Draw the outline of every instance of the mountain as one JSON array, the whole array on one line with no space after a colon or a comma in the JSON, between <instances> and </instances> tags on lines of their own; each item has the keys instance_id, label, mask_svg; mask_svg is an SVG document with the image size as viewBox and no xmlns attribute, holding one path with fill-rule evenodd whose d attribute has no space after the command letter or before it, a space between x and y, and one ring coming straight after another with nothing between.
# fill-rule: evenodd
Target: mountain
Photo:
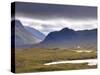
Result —
<instances>
[{"instance_id":1,"label":"mountain","mask_svg":"<svg viewBox=\"0 0 100 75\"><path fill-rule=\"evenodd\" d=\"M27 31L24 27L19 20L12 20L11 25L12 25L12 27L15 27L15 28L12 28L13 30L12 30L12 35L11 35L13 37L14 36L15 37L15 46L16 48L21 47L25 45L36 44L36 43L39 43L42 40L38 38L37 37L32 35L30 32ZM14 41L14 39L13 38L11 38ZM15 33L13 31L15 31ZM14 29L16 29L14 30Z\"/></svg>"},{"instance_id":2,"label":"mountain","mask_svg":"<svg viewBox=\"0 0 100 75\"><path fill-rule=\"evenodd\" d=\"M88 49L92 48L96 48L97 44L97 29L87 30L75 31L71 29L67 28L65 28L59 31L56 31L49 33L45 39L44 38L44 42L43 40L40 44L38 44L33 47L37 46L35 47L49 48L77 48L77 46L80 46L82 48L87 48L85 49L90 48Z\"/></svg>"},{"instance_id":3,"label":"mountain","mask_svg":"<svg viewBox=\"0 0 100 75\"><path fill-rule=\"evenodd\" d=\"M25 29L31 33L32 33L33 36L35 36L42 41L43 39L44 41L45 35L44 34L37 30L31 27L25 26Z\"/></svg>"}]
</instances>

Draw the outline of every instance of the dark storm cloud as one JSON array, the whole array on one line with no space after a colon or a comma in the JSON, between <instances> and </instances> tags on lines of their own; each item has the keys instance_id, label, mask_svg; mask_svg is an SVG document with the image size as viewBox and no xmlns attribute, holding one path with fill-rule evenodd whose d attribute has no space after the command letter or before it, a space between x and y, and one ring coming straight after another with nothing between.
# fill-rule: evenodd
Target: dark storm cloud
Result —
<instances>
[{"instance_id":1,"label":"dark storm cloud","mask_svg":"<svg viewBox=\"0 0 100 75\"><path fill-rule=\"evenodd\" d=\"M58 18L62 18L77 19L97 19L97 7L84 6L80 6L66 5L61 5L47 4L32 3L31 3L15 2L17 3L15 3L16 5L15 11L16 13L16 17L25 17L30 18L43 19L47 19Z\"/></svg>"},{"instance_id":2,"label":"dark storm cloud","mask_svg":"<svg viewBox=\"0 0 100 75\"><path fill-rule=\"evenodd\" d=\"M65 5L51 4L35 3L31 3L19 2L15 2L15 10L13 6L12 8L16 11L13 11L12 16L15 15L15 19L16 19L20 20L23 25L26 26L32 27L40 31L46 35L51 32L54 31L58 31L66 27L67 27L74 30L81 30L92 29L97 28L97 7L91 6L83 6L69 5ZM11 18L14 19L14 17Z\"/></svg>"}]
</instances>

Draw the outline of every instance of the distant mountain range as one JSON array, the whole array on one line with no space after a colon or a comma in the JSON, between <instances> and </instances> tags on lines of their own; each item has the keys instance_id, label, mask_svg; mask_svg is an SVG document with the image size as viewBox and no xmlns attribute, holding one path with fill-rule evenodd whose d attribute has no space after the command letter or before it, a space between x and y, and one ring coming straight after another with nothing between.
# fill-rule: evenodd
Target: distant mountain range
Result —
<instances>
[{"instance_id":1,"label":"distant mountain range","mask_svg":"<svg viewBox=\"0 0 100 75\"><path fill-rule=\"evenodd\" d=\"M30 27L26 27L22 25L20 21L16 20L14 20L11 22L13 26L14 24L15 26L15 34L12 34L12 36L15 36L15 44L16 48L36 48L34 47L39 48L77 48L78 45L80 48L93 49L93 48L96 49L97 47L97 29L87 30L74 31L74 30L67 28L65 28L59 31L55 31L51 32L45 37L45 35L39 31L35 29Z\"/></svg>"},{"instance_id":2,"label":"distant mountain range","mask_svg":"<svg viewBox=\"0 0 100 75\"><path fill-rule=\"evenodd\" d=\"M60 31L56 31L49 33L45 39L40 43L34 46L34 47L47 48L77 48L77 46L80 46L80 48L84 48L88 49L89 47L89 49L94 48L96 49L97 45L97 29L87 30L75 31L71 29L67 28L65 28Z\"/></svg>"},{"instance_id":3,"label":"distant mountain range","mask_svg":"<svg viewBox=\"0 0 100 75\"><path fill-rule=\"evenodd\" d=\"M26 45L27 47L27 45L36 44L42 41L43 37L41 40L42 35L44 37L42 33L35 29L31 29L33 28L23 26L19 20L14 20L10 23L15 26L12 27L15 27L15 34L12 34L12 36L15 36L15 46L16 48L21 47ZM38 34L38 38L37 36ZM40 34L40 38L39 36ZM32 30L33 30L33 31L32 32ZM37 35L36 36L36 34L37 34Z\"/></svg>"},{"instance_id":4,"label":"distant mountain range","mask_svg":"<svg viewBox=\"0 0 100 75\"><path fill-rule=\"evenodd\" d=\"M27 26L23 27L30 32L30 34L31 32L33 36L35 36L42 41L43 39L44 41L45 35L44 34L37 30L32 27Z\"/></svg>"}]
</instances>

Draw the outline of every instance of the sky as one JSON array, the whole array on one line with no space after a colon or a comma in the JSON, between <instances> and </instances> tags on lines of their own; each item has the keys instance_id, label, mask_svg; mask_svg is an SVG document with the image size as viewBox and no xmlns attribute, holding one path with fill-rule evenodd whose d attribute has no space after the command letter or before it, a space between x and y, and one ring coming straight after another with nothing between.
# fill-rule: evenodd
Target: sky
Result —
<instances>
[{"instance_id":1,"label":"sky","mask_svg":"<svg viewBox=\"0 0 100 75\"><path fill-rule=\"evenodd\" d=\"M46 35L51 32L54 31L58 31L62 29L67 27L69 28L77 31L78 30L85 30L89 29L88 30L92 29L97 28L97 7L89 6L82 6L66 5L44 4L34 3L30 3L16 2L15 4L15 18L21 22L24 26L29 26L34 28L38 30ZM14 16L14 13L12 13L13 14Z\"/></svg>"}]
</instances>

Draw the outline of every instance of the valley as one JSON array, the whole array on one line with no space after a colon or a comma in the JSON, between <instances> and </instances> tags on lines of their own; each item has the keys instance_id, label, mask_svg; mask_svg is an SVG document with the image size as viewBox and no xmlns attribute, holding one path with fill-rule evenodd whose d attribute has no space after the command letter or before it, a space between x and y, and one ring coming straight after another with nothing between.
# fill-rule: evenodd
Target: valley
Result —
<instances>
[{"instance_id":1,"label":"valley","mask_svg":"<svg viewBox=\"0 0 100 75\"><path fill-rule=\"evenodd\" d=\"M17 73L24 72L36 72L40 71L41 72L46 71L50 71L65 70L71 70L84 69L95 68L98 66L96 65L88 65L88 62L78 63L65 63L57 64L49 65L45 65L43 64L57 61L64 61L69 60L67 61L76 60L81 60L96 59L97 57L97 51L95 50L88 50L90 52L86 52L87 50L82 49L78 50L80 49L68 49L52 48L25 48L27 49L22 49L16 50L15 54L16 56L15 55L16 59L15 57L16 63L16 71ZM78 52L78 51L82 51L83 52Z\"/></svg>"}]
</instances>

